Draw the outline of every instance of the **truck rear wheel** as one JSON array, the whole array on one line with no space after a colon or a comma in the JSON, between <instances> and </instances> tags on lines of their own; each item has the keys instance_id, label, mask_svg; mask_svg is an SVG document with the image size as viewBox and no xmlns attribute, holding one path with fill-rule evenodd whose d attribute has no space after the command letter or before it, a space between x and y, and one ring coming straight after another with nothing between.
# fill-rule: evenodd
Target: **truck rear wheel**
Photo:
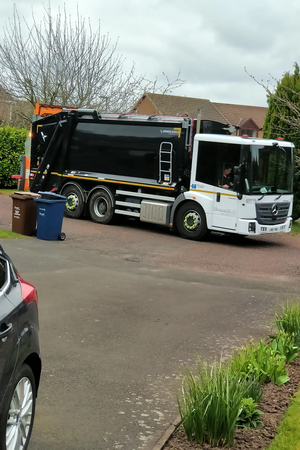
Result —
<instances>
[{"instance_id":1,"label":"truck rear wheel","mask_svg":"<svg viewBox=\"0 0 300 450\"><path fill-rule=\"evenodd\" d=\"M63 189L62 194L63 195L67 197L67 200L65 208L65 216L71 218L77 219L81 217L83 213L84 209L84 202L83 195L81 191L77 186L73 185L68 185Z\"/></svg>"},{"instance_id":2,"label":"truck rear wheel","mask_svg":"<svg viewBox=\"0 0 300 450\"><path fill-rule=\"evenodd\" d=\"M177 228L181 236L186 239L196 240L200 240L204 238L208 233L205 214L201 206L194 202L190 201L181 206L178 211L177 216L176 222Z\"/></svg>"},{"instance_id":3,"label":"truck rear wheel","mask_svg":"<svg viewBox=\"0 0 300 450\"><path fill-rule=\"evenodd\" d=\"M89 203L89 212L91 217L93 221L97 223L106 224L110 223L112 219L114 214L112 200L108 192L104 191L95 191L91 196Z\"/></svg>"}]
</instances>

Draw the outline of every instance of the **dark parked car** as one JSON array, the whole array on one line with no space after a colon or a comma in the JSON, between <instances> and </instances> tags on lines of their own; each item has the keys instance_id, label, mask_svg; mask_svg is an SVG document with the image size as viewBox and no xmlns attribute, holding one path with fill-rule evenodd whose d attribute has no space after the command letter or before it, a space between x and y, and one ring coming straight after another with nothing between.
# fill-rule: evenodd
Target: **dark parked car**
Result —
<instances>
[{"instance_id":1,"label":"dark parked car","mask_svg":"<svg viewBox=\"0 0 300 450\"><path fill-rule=\"evenodd\" d=\"M40 357L37 295L36 288L22 279L8 256L0 245L0 450L26 450L28 445L33 425L36 399L41 373L41 361Z\"/></svg>"}]
</instances>

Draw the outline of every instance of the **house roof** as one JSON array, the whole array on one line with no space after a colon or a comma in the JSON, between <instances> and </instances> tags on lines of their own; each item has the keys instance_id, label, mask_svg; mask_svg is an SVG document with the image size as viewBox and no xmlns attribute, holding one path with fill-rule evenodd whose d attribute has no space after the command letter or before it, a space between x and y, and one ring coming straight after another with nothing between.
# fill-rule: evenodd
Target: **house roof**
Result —
<instances>
[{"instance_id":1,"label":"house roof","mask_svg":"<svg viewBox=\"0 0 300 450\"><path fill-rule=\"evenodd\" d=\"M135 111L140 103L147 97L156 109L158 115L183 116L187 116L196 118L200 113L202 120L208 120L220 122L228 125L228 122L221 112L219 112L209 100L169 95L145 93L131 111Z\"/></svg>"},{"instance_id":2,"label":"house roof","mask_svg":"<svg viewBox=\"0 0 300 450\"><path fill-rule=\"evenodd\" d=\"M223 115L224 115L231 125L235 126L240 128L243 123L250 119L257 125L258 129L262 129L264 124L265 117L268 109L267 107L263 107L242 105L219 103L213 102L213 104L219 111Z\"/></svg>"},{"instance_id":3,"label":"house roof","mask_svg":"<svg viewBox=\"0 0 300 450\"><path fill-rule=\"evenodd\" d=\"M145 93L130 112L136 112L140 104L147 97L152 104L158 115L185 116L196 118L200 112L202 120L209 120L231 125L240 128L242 124L251 119L254 126L256 125L258 129L262 129L268 108L264 107L231 104L212 102L207 99L202 99L169 95Z\"/></svg>"}]
</instances>

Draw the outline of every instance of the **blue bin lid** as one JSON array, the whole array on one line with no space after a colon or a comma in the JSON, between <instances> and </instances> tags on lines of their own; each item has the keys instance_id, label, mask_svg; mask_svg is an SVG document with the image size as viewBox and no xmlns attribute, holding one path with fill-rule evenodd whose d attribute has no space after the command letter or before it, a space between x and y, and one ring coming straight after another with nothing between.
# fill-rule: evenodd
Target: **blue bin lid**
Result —
<instances>
[{"instance_id":1,"label":"blue bin lid","mask_svg":"<svg viewBox=\"0 0 300 450\"><path fill-rule=\"evenodd\" d=\"M41 199L52 200L62 200L66 201L68 199L64 196L60 195L53 192L44 192L40 191L37 193L41 195Z\"/></svg>"}]
</instances>

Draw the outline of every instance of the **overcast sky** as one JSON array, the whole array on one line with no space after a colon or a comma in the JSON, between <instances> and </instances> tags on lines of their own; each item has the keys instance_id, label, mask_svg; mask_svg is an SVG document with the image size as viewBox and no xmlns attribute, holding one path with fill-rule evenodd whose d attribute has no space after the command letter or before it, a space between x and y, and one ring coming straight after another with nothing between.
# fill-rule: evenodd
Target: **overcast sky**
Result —
<instances>
[{"instance_id":1,"label":"overcast sky","mask_svg":"<svg viewBox=\"0 0 300 450\"><path fill-rule=\"evenodd\" d=\"M135 62L137 73L145 74L151 80L165 72L171 80L175 79L179 71L186 84L171 93L175 95L203 98L216 102L266 106L266 95L264 89L249 77L244 68L258 80L280 79L285 72L293 72L293 62L300 62L299 54L300 30L299 22L300 14L300 0L294 0L209 0L150 0L78 0L79 13L84 17L90 18L93 26L97 27L100 19L102 35L109 33L113 43L119 38L118 52L124 56L129 67ZM16 5L20 16L25 17L30 24L32 10L37 20L42 19L43 5L40 0L16 0ZM67 12L76 18L76 0L50 0L54 16L66 3ZM2 2L0 20L0 39L3 39L3 26L13 14L13 5L9 2Z\"/></svg>"}]
</instances>

